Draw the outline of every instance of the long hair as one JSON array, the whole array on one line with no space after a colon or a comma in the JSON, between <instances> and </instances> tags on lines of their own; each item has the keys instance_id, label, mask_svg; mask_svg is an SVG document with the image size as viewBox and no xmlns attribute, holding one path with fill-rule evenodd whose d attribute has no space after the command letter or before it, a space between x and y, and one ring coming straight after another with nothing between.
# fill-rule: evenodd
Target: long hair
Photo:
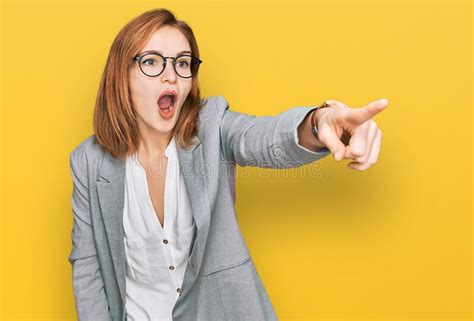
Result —
<instances>
[{"instance_id":1,"label":"long hair","mask_svg":"<svg viewBox=\"0 0 474 321\"><path fill-rule=\"evenodd\" d=\"M139 140L139 136L137 120L132 104L129 86L129 74L133 63L133 59L146 44L156 30L164 26L171 26L177 28L187 38L193 55L199 59L199 49L193 31L187 23L176 19L173 13L166 9L154 9L145 12L127 23L116 36L111 46L104 71L101 80L96 100L93 121L94 132L97 142L108 152L115 157L123 160L127 156L137 151ZM198 65L196 65L193 75L191 89L181 109L176 125L173 130L173 135L177 135L177 143L186 149L192 142L193 137L198 133L198 115L205 102L201 100L198 82Z\"/></svg>"}]
</instances>

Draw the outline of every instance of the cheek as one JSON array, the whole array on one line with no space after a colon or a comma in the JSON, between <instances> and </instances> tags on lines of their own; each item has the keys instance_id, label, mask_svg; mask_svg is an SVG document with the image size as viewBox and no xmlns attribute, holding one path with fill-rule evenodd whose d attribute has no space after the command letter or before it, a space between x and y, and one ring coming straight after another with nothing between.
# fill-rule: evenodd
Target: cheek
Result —
<instances>
[{"instance_id":1,"label":"cheek","mask_svg":"<svg viewBox=\"0 0 474 321\"><path fill-rule=\"evenodd\" d=\"M142 94L141 92L143 88L141 84L141 82L135 74L136 73L132 73L130 76L129 83L129 88L131 99L133 104L137 104L139 99L139 98Z\"/></svg>"},{"instance_id":2,"label":"cheek","mask_svg":"<svg viewBox=\"0 0 474 321\"><path fill-rule=\"evenodd\" d=\"M191 81L188 83L184 83L182 87L181 88L181 94L180 101L181 99L181 104L183 104L189 94L191 90L192 85Z\"/></svg>"},{"instance_id":3,"label":"cheek","mask_svg":"<svg viewBox=\"0 0 474 321\"><path fill-rule=\"evenodd\" d=\"M138 80L139 81L134 81L130 83L130 91L131 99L133 104L138 105L150 104L150 101L156 97L156 88L146 81Z\"/></svg>"}]
</instances>

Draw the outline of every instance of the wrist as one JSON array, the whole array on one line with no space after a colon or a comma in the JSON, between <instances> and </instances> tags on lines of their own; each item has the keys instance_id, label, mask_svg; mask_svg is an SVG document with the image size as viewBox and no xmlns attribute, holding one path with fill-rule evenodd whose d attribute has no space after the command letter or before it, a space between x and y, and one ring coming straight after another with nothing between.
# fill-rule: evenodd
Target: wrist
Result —
<instances>
[{"instance_id":1,"label":"wrist","mask_svg":"<svg viewBox=\"0 0 474 321\"><path fill-rule=\"evenodd\" d=\"M319 110L323 108L330 107L330 105L329 105L324 102L324 103L314 109L311 114L311 129L313 137L321 144L324 146L326 145L322 144L319 138L319 132L318 128L319 116L318 111L320 114L320 111Z\"/></svg>"},{"instance_id":2,"label":"wrist","mask_svg":"<svg viewBox=\"0 0 474 321\"><path fill-rule=\"evenodd\" d=\"M311 137L311 142L314 148L316 149L320 149L326 147L325 144L320 141L318 134L318 130L317 126L318 120L318 112L320 108L318 107L312 111L309 116L311 121L310 124L310 128L312 132L310 135Z\"/></svg>"}]
</instances>

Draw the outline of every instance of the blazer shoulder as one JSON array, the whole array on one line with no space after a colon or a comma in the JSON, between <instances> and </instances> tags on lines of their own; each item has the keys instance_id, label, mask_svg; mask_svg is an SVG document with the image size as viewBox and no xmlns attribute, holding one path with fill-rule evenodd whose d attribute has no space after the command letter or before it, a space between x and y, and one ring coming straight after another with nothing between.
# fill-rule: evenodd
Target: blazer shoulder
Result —
<instances>
[{"instance_id":1,"label":"blazer shoulder","mask_svg":"<svg viewBox=\"0 0 474 321\"><path fill-rule=\"evenodd\" d=\"M222 113L227 109L229 108L229 103L225 97L223 96L211 96L203 99L203 106L201 110L200 116L203 117L208 117L217 113Z\"/></svg>"},{"instance_id":2,"label":"blazer shoulder","mask_svg":"<svg viewBox=\"0 0 474 321\"><path fill-rule=\"evenodd\" d=\"M209 119L213 119L220 116L224 113L226 109L229 109L229 104L227 100L226 100L224 96L211 96L202 100L204 101L203 106L200 112L200 118L208 120Z\"/></svg>"},{"instance_id":3,"label":"blazer shoulder","mask_svg":"<svg viewBox=\"0 0 474 321\"><path fill-rule=\"evenodd\" d=\"M70 156L70 161L76 161L83 162L81 161L91 160L99 158L102 154L102 148L98 143L94 134L89 136L82 141L71 151Z\"/></svg>"}]
</instances>

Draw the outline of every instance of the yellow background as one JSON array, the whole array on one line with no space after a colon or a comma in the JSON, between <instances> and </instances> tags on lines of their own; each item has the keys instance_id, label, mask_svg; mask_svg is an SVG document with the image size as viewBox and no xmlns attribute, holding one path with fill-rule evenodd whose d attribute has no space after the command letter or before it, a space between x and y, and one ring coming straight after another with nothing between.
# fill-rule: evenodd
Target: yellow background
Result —
<instances>
[{"instance_id":1,"label":"yellow background","mask_svg":"<svg viewBox=\"0 0 474 321\"><path fill-rule=\"evenodd\" d=\"M200 47L202 63L200 77L203 96L224 95L233 110L258 115L276 114L291 107L316 105L326 99L337 99L356 109L384 96L391 104L374 119L384 134L378 164L363 172L346 169L347 160L337 164L331 156L303 168L317 166L317 175L278 176L276 171L238 168L237 209L239 223L259 273L281 320L473 320L472 279L472 4L467 1L200 1L128 1L3 1L1 15L2 43L2 175L1 256L1 317L5 320L29 319L42 320L75 319L71 272L67 259L71 246L72 211L71 206L72 180L69 172L68 153L92 132L92 114L99 81L112 40L125 23L146 10L165 6L193 27Z\"/></svg>"}]
</instances>

